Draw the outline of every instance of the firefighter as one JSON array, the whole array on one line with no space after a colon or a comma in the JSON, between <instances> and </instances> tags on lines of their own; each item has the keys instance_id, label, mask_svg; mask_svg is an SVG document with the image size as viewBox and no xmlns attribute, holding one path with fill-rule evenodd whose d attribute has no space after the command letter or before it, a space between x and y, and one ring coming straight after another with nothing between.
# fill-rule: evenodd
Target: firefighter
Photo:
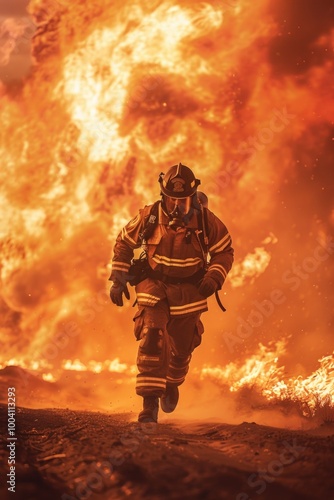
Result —
<instances>
[{"instance_id":1,"label":"firefighter","mask_svg":"<svg viewBox=\"0 0 334 500\"><path fill-rule=\"evenodd\" d=\"M135 288L137 298L138 310L134 317L134 335L139 343L137 361L136 393L143 397L143 408L138 417L138 422L157 422L160 398L161 409L167 413L174 411L179 399L179 387L185 380L193 350L200 345L204 329L200 318L202 313L208 310L207 298L221 288L233 264L233 249L230 235L225 225L207 207L207 196L196 191L200 181L188 167L180 163L171 167L166 173L159 176L161 200L152 205L146 206L124 227L118 236L114 248L112 263L110 297L112 302L118 306L123 306L123 296L130 298L126 282L131 281L134 250L143 247L145 254L145 270Z\"/></svg>"}]
</instances>

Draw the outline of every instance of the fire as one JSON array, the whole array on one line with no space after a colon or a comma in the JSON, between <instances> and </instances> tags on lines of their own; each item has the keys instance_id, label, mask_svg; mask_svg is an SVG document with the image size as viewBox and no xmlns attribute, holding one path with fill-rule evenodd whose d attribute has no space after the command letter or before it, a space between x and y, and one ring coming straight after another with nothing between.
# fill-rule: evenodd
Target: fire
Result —
<instances>
[{"instance_id":1,"label":"fire","mask_svg":"<svg viewBox=\"0 0 334 500\"><path fill-rule=\"evenodd\" d=\"M332 387L330 373L332 288L328 278L333 272L331 247L317 269L299 280L298 290L292 289L297 280L293 268L313 256L316 242L328 241L333 229L332 195L326 190L331 181L331 123L334 110L330 92L333 75L333 62L326 54L334 37L332 28L303 30L310 54L322 52L320 60L296 61L285 47L287 28L293 34L303 28L302 15L283 2L282 13L267 0L253 2L249 0L162 2L77 2L30 0L28 18L11 18L2 26L0 37L5 43L0 56L0 77L7 72L7 63L19 56L13 47L30 34L33 65L20 83L1 85L0 182L0 297L1 367L14 364L43 374L44 380L53 380L58 369L99 373L113 371L131 375L136 346L132 334L132 302L121 311L111 307L106 283L113 242L121 227L145 205L159 198L158 174L179 160L193 168L209 198L209 206L229 227L236 251L235 265L224 287L229 303L223 325L234 331L236 318L256 298L261 304L274 288L282 288L284 272L289 271L292 294L266 321L263 330L254 328L253 340L270 343L280 337L282 331L297 332L294 343L284 347L300 357L300 345L305 351L305 367L321 357L319 370L305 379L284 379L284 369L277 364L284 344L277 343L277 351L262 350L239 366L232 364L215 372L216 381L229 379L231 391L261 381L261 391L268 399L292 393L305 400L316 385L325 396ZM220 317L204 319L213 358L225 358L215 330L220 327ZM286 28L295 14L299 22Z\"/></svg>"},{"instance_id":2,"label":"fire","mask_svg":"<svg viewBox=\"0 0 334 500\"><path fill-rule=\"evenodd\" d=\"M271 260L271 254L266 247L270 244L276 244L278 240L276 236L272 233L271 233L261 242L263 246L256 247L253 252L248 253L243 260L235 263L229 275L229 280L233 288L237 288L247 283L250 284L254 283L259 276L263 274L269 265Z\"/></svg>"},{"instance_id":3,"label":"fire","mask_svg":"<svg viewBox=\"0 0 334 500\"><path fill-rule=\"evenodd\" d=\"M101 373L102 371L106 371L118 373L132 373L136 369L134 365L130 366L125 363L121 363L119 357L112 360L107 359L102 362L91 360L86 364L78 359L70 360L63 360L61 368L65 370L76 371L90 371L96 373ZM6 366L20 366L25 369L37 372L42 372L46 370L55 368L51 364L40 361L32 361L28 362L19 358L14 358L7 361L6 364L0 364L0 370ZM42 373L44 379L47 374Z\"/></svg>"},{"instance_id":4,"label":"fire","mask_svg":"<svg viewBox=\"0 0 334 500\"><path fill-rule=\"evenodd\" d=\"M231 392L237 392L243 389L251 389L259 393L269 401L288 401L301 404L308 409L303 415L307 416L314 415L317 408L327 405L334 411L334 355L322 357L319 361L320 365L318 369L304 379L300 376L286 378L285 367L279 365L279 359L286 353L287 343L284 339L272 346L266 347L260 343L256 353L242 363L231 363L223 368L219 366L214 367L206 366L201 369L201 378L209 378L222 387L228 387Z\"/></svg>"},{"instance_id":5,"label":"fire","mask_svg":"<svg viewBox=\"0 0 334 500\"><path fill-rule=\"evenodd\" d=\"M318 403L322 404L329 402L334 408L334 359L333 354L319 359L320 367L305 379L300 376L290 379L285 383L281 381L274 385L271 389L264 390L264 395L270 399L278 398L282 400L286 399L299 400L307 403L313 410Z\"/></svg>"},{"instance_id":6,"label":"fire","mask_svg":"<svg viewBox=\"0 0 334 500\"><path fill-rule=\"evenodd\" d=\"M231 273L230 278L232 281L232 287L238 287L242 286L247 278L253 278L250 282L254 282L255 278L264 272L268 266L270 262L270 254L262 247L255 247L254 252L246 255L245 259L241 262L237 263Z\"/></svg>"},{"instance_id":7,"label":"fire","mask_svg":"<svg viewBox=\"0 0 334 500\"><path fill-rule=\"evenodd\" d=\"M62 368L66 370L81 371L91 371L95 373L101 373L102 371L106 371L118 373L131 373L135 370L135 366L129 366L125 363L120 362L119 358L115 358L114 360L106 360L103 362L99 362L91 360L86 364L82 362L78 359L72 360L65 360L62 365Z\"/></svg>"},{"instance_id":8,"label":"fire","mask_svg":"<svg viewBox=\"0 0 334 500\"><path fill-rule=\"evenodd\" d=\"M259 345L258 353L245 360L244 364L230 363L224 368L218 367L204 367L202 370L202 377L209 376L223 384L228 384L231 392L235 392L242 387L247 386L258 385L262 388L270 384L271 387L275 386L280 381L284 371L284 367L277 368L277 363L280 355L285 354L286 344L285 340L276 343L274 350L270 350L262 344Z\"/></svg>"}]
</instances>

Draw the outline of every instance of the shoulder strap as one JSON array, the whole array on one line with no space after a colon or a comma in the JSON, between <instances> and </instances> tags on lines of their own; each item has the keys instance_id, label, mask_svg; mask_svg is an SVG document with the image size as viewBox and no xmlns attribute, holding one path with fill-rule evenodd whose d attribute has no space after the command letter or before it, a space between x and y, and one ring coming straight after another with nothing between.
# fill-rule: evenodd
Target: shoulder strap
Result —
<instances>
[{"instance_id":1,"label":"shoulder strap","mask_svg":"<svg viewBox=\"0 0 334 500\"><path fill-rule=\"evenodd\" d=\"M142 243L147 242L147 240L151 237L156 226L158 222L158 215L159 211L160 199L153 204L151 208L148 216L146 216L146 220L143 229L142 233L140 234L140 238L142 242Z\"/></svg>"},{"instance_id":2,"label":"shoulder strap","mask_svg":"<svg viewBox=\"0 0 334 500\"><path fill-rule=\"evenodd\" d=\"M152 206L149 213L146 217L146 219L142 233L140 234L140 238L143 243L147 242L150 237L151 237L158 222L159 206L162 201L158 200ZM199 233L199 237L202 248L205 254L209 253L208 252L208 231L209 231L207 210L205 207L201 207L201 210L199 211L197 216Z\"/></svg>"},{"instance_id":3,"label":"shoulder strap","mask_svg":"<svg viewBox=\"0 0 334 500\"><path fill-rule=\"evenodd\" d=\"M205 207L201 206L201 208L197 216L198 222L198 229L200 230L199 237L202 248L205 254L207 254L209 245L208 242L208 231L209 233L208 218L207 210Z\"/></svg>"}]
</instances>

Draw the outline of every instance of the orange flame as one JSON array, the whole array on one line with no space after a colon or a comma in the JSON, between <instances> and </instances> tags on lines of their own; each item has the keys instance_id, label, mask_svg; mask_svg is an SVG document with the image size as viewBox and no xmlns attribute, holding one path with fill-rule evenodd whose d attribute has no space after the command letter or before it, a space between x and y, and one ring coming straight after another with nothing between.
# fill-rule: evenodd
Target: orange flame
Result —
<instances>
[{"instance_id":1,"label":"orange flame","mask_svg":"<svg viewBox=\"0 0 334 500\"><path fill-rule=\"evenodd\" d=\"M263 395L269 401L287 400L306 404L308 408L314 411L317 405L327 404L334 409L334 355L324 357L319 360L320 367L305 379L300 376L285 379L285 366L278 366L280 357L286 353L286 341L278 341L272 349L261 344L257 352L241 364L231 363L223 368L219 366L214 367L206 366L201 371L201 378L207 377L222 386L228 386L231 392L236 392L245 388L253 388Z\"/></svg>"},{"instance_id":2,"label":"orange flame","mask_svg":"<svg viewBox=\"0 0 334 500\"><path fill-rule=\"evenodd\" d=\"M247 254L243 261L235 263L229 277L232 287L236 288L244 285L248 281L251 285L255 281L257 277L264 273L271 260L271 255L265 247L256 247L253 252ZM266 245L270 243L276 243L277 239L274 235L270 234L262 243Z\"/></svg>"},{"instance_id":3,"label":"orange flame","mask_svg":"<svg viewBox=\"0 0 334 500\"><path fill-rule=\"evenodd\" d=\"M334 30L326 25L311 33L310 53L319 51L324 57L304 67L302 60L292 64L293 54L280 57L285 30L284 8L294 17L296 7L274 7L268 0L250 1L165 2L76 2L32 0L28 6L35 32L32 45L34 63L29 76L19 86L1 86L0 178L2 189L0 196L0 327L3 343L1 366L16 363L28 369L41 370L48 380L56 368L95 371L131 369L130 337L122 334L132 328L130 304L121 311L111 308L106 290L106 277L112 244L120 228L144 205L159 197L157 175L179 160L193 168L209 197L210 207L229 227L236 250L236 263L224 286L230 302L224 325L232 329L236 315L255 295L265 297L270 286L288 271L291 283L301 283L292 300L281 305L281 326L272 321L265 330L266 342L277 337L282 330L296 332L296 323L310 324L310 316L321 318L309 336L323 335L323 343L315 342L314 359L331 352L331 337L328 326L332 318L328 277L333 271L332 259L318 261L317 273L307 272L305 279L292 274L291 268L313 256L315 242L326 240L333 230L332 194L328 194L331 155L327 154L334 110L330 92L333 76L333 62L326 54L332 43ZM304 399L316 383L324 395L332 388L331 367L328 356L322 357L320 370L306 379L283 380L283 368L277 365L284 344L278 344L277 353L263 349L240 366L230 365L215 374L216 380L228 380L234 391L257 380L267 398L293 393ZM13 18L4 25L14 44L23 36L23 23ZM9 60L15 48L10 43L3 53L2 65ZM209 334L221 323L215 318L206 325ZM214 351L221 358L220 344L210 336ZM287 309L298 303L304 314ZM128 359L118 361L126 346Z\"/></svg>"}]
</instances>

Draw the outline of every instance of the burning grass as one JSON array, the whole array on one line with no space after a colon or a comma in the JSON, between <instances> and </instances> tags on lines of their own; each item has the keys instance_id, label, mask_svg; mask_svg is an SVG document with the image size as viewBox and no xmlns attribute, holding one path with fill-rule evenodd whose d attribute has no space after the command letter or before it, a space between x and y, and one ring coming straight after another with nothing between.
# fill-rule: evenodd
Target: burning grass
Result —
<instances>
[{"instance_id":1,"label":"burning grass","mask_svg":"<svg viewBox=\"0 0 334 500\"><path fill-rule=\"evenodd\" d=\"M279 358L285 354L286 344L283 340L273 345L267 347L260 344L256 353L242 363L231 363L225 367L204 367L201 372L201 378L208 378L220 387L224 394L231 392L236 394L237 404L243 409L251 409L255 410L272 409L278 410L286 414L294 413L305 419L309 419L320 424L334 422L334 359L333 354L319 359L320 367L308 376L304 378L300 376L287 378L285 366L279 366Z\"/></svg>"}]
</instances>

